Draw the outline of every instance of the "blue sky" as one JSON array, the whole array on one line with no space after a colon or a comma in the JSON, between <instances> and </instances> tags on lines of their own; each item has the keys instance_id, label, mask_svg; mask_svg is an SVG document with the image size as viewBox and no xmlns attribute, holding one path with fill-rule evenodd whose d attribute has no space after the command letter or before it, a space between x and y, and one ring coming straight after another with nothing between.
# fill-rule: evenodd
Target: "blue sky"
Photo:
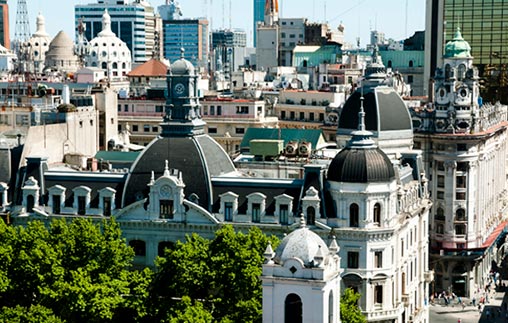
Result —
<instances>
[{"instance_id":1,"label":"blue sky","mask_svg":"<svg viewBox=\"0 0 508 323\"><path fill-rule=\"evenodd\" d=\"M328 21L334 29L342 22L345 26L346 42L356 43L356 37L360 37L362 46L369 42L370 31L375 29L385 32L386 37L400 40L410 36L417 30L424 30L425 18L425 0L279 0L281 16L288 18L305 17L312 21L319 22ZM252 25L253 7L252 0L179 0L184 17L202 17L207 13L212 19L211 24L214 29L232 27L247 30L249 42L252 38ZM46 28L49 34L53 37L62 29L74 39L74 5L81 4L95 3L97 0L27 0L31 33L35 33L35 20L39 11L46 17ZM11 36L14 37L17 0L9 0ZM164 4L165 0L149 0L150 4L155 7ZM207 8L203 5L207 3Z\"/></svg>"}]
</instances>

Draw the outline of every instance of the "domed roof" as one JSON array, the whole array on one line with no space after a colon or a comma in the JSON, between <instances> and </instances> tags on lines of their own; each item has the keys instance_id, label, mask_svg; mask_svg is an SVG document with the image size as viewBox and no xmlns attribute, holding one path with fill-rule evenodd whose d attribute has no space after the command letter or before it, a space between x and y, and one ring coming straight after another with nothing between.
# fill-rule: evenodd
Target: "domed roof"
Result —
<instances>
[{"instance_id":1,"label":"domed roof","mask_svg":"<svg viewBox=\"0 0 508 323\"><path fill-rule=\"evenodd\" d=\"M350 147L346 147L336 155L330 164L328 170L328 180L338 182L362 183L379 182L389 182L395 178L393 165L387 155L380 148L361 149Z\"/></svg>"},{"instance_id":2,"label":"domed roof","mask_svg":"<svg viewBox=\"0 0 508 323\"><path fill-rule=\"evenodd\" d=\"M376 146L374 141L371 139L372 133L366 130L365 121L366 114L364 110L363 97L360 97L360 110L357 117L358 130L352 132L353 136L345 148L337 154L329 165L327 178L331 181L340 182L362 183L379 182L390 182L395 176L394 168L388 156L380 149Z\"/></svg>"},{"instance_id":3,"label":"domed roof","mask_svg":"<svg viewBox=\"0 0 508 323\"><path fill-rule=\"evenodd\" d=\"M303 225L300 228L292 232L285 237L277 248L275 252L274 262L282 265L285 261L293 258L297 258L303 261L303 262L306 267L310 267L320 248L323 255L329 254L329 250L326 244L320 236L313 232Z\"/></svg>"},{"instance_id":4,"label":"domed roof","mask_svg":"<svg viewBox=\"0 0 508 323\"><path fill-rule=\"evenodd\" d=\"M195 68L194 67L191 62L185 59L184 56L184 50L183 48L181 49L182 53L181 58L172 64L171 65L169 70L171 71L172 75L194 75Z\"/></svg>"},{"instance_id":5,"label":"domed roof","mask_svg":"<svg viewBox=\"0 0 508 323\"><path fill-rule=\"evenodd\" d=\"M402 130L408 130L412 132L412 121L408 110L402 99L392 87L384 86L380 86L368 90L364 95L365 100L364 105L366 116L365 124L367 130L375 132ZM349 133L352 129L356 130L358 123L358 114L360 107L361 90L357 89L348 99L344 105L339 119L338 132L342 132L349 128Z\"/></svg>"},{"instance_id":6,"label":"domed roof","mask_svg":"<svg viewBox=\"0 0 508 323\"><path fill-rule=\"evenodd\" d=\"M188 137L159 137L153 140L138 157L132 167L126 182L123 195L123 207L136 201L147 197L149 190L148 185L152 171L156 171L154 176L159 177L163 172L156 172L167 159L170 168L179 170L182 174L183 181L185 184L184 193L187 197L194 192L199 198L199 204L207 210L212 201L211 182L211 177L233 172L235 168L229 156L215 140L206 134Z\"/></svg>"},{"instance_id":7,"label":"domed roof","mask_svg":"<svg viewBox=\"0 0 508 323\"><path fill-rule=\"evenodd\" d=\"M471 48L468 42L464 40L461 34L459 26L455 33L454 38L445 45L445 51L444 58L468 58L472 57L470 52Z\"/></svg>"},{"instance_id":8,"label":"domed roof","mask_svg":"<svg viewBox=\"0 0 508 323\"><path fill-rule=\"evenodd\" d=\"M39 38L37 37L45 38L49 38L49 34L46 32L45 25L45 18L41 15L43 14L39 13L36 19L37 30L36 31L32 36L32 38Z\"/></svg>"},{"instance_id":9,"label":"domed roof","mask_svg":"<svg viewBox=\"0 0 508 323\"><path fill-rule=\"evenodd\" d=\"M67 53L65 54L73 53L73 42L69 36L62 30L62 31L58 32L58 33L51 42L49 46L49 50L51 51L62 52Z\"/></svg>"}]
</instances>

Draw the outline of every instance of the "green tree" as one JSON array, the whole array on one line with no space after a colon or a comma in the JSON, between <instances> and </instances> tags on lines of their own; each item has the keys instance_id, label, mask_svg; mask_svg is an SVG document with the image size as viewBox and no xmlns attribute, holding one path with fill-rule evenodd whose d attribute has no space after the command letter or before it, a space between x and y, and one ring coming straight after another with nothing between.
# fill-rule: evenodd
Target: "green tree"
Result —
<instances>
[{"instance_id":1,"label":"green tree","mask_svg":"<svg viewBox=\"0 0 508 323\"><path fill-rule=\"evenodd\" d=\"M61 319L55 316L51 309L44 307L40 305L34 305L27 308L18 305L18 306L12 308L8 307L3 307L0 311L0 322L13 323L64 323Z\"/></svg>"},{"instance_id":2,"label":"green tree","mask_svg":"<svg viewBox=\"0 0 508 323\"><path fill-rule=\"evenodd\" d=\"M151 279L151 273L147 271L141 272L129 271L134 254L121 235L120 227L113 219L95 223L88 219L80 218L68 223L63 219L53 221L46 227L41 221L31 221L26 227L18 226L7 226L0 220L0 250L7 252L0 255L0 278L8 283L0 283L0 306L10 308L39 306L50 309L55 316L67 322L112 322L127 311L132 322L142 317L148 312L143 304L148 295L139 287L148 286Z\"/></svg>"},{"instance_id":3,"label":"green tree","mask_svg":"<svg viewBox=\"0 0 508 323\"><path fill-rule=\"evenodd\" d=\"M343 323L365 323L366 320L357 304L359 299L360 299L361 295L350 288L347 288L344 293L341 297L340 306L341 319Z\"/></svg>"},{"instance_id":4,"label":"green tree","mask_svg":"<svg viewBox=\"0 0 508 323\"><path fill-rule=\"evenodd\" d=\"M203 304L203 308L212 314L215 322L260 322L262 310L262 289L259 277L262 271L263 257L269 238L256 227L251 228L247 233L235 232L232 226L227 225L217 231L213 240L209 241L195 234L186 236L186 242L178 242L173 249L166 251L164 258L159 259L157 273L153 282L152 297L156 311L155 316L157 321L165 317L178 317L175 309L181 306L182 300L186 296L191 299L193 305L197 301ZM275 247L278 243L277 237L269 237Z\"/></svg>"}]
</instances>

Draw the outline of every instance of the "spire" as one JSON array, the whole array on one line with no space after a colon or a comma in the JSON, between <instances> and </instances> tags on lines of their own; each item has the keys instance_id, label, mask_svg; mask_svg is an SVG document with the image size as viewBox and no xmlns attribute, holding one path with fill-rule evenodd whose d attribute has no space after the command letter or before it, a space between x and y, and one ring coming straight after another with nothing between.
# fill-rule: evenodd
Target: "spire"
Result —
<instances>
[{"instance_id":1,"label":"spire","mask_svg":"<svg viewBox=\"0 0 508 323\"><path fill-rule=\"evenodd\" d=\"M149 185L153 185L155 182L154 171L151 171L151 178L149 184Z\"/></svg>"},{"instance_id":2,"label":"spire","mask_svg":"<svg viewBox=\"0 0 508 323\"><path fill-rule=\"evenodd\" d=\"M337 243L336 238L337 237L333 236L329 246L329 249L332 254L336 254L338 253L340 248L339 247Z\"/></svg>"},{"instance_id":3,"label":"spire","mask_svg":"<svg viewBox=\"0 0 508 323\"><path fill-rule=\"evenodd\" d=\"M360 109L358 113L358 130L353 132L352 137L348 144L348 147L353 148L371 148L375 147L375 142L371 138L373 134L369 131L366 130L365 121L364 103L363 90L363 86L361 89L360 105Z\"/></svg>"},{"instance_id":4,"label":"spire","mask_svg":"<svg viewBox=\"0 0 508 323\"><path fill-rule=\"evenodd\" d=\"M322 267L325 254L324 256L323 250L321 247L321 245L318 246L318 251L317 251L315 256L314 257L314 265L317 267Z\"/></svg>"},{"instance_id":5,"label":"spire","mask_svg":"<svg viewBox=\"0 0 508 323\"><path fill-rule=\"evenodd\" d=\"M279 9L278 6L278 0L267 0L265 1L264 20L265 26L271 26L275 24L278 20Z\"/></svg>"},{"instance_id":6,"label":"spire","mask_svg":"<svg viewBox=\"0 0 508 323\"><path fill-rule=\"evenodd\" d=\"M37 27L36 31L33 36L34 37L49 37L49 35L46 31L45 26L45 19L40 12L39 13L36 19L36 23Z\"/></svg>"},{"instance_id":7,"label":"spire","mask_svg":"<svg viewBox=\"0 0 508 323\"><path fill-rule=\"evenodd\" d=\"M266 249L263 255L264 256L266 261L265 263L268 264L272 264L274 263L273 260L272 260L275 255L275 253L273 250L272 245L271 247L271 242L269 241Z\"/></svg>"}]
</instances>

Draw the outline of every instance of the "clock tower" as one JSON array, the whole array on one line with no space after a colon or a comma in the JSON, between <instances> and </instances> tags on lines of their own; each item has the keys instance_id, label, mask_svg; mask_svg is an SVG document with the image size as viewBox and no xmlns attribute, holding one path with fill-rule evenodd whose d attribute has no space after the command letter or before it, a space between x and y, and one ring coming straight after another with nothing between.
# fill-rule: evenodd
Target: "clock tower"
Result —
<instances>
[{"instance_id":1,"label":"clock tower","mask_svg":"<svg viewBox=\"0 0 508 323\"><path fill-rule=\"evenodd\" d=\"M476 121L479 110L479 95L478 70L473 65L473 58L470 52L471 48L467 41L463 39L458 27L454 38L446 44L445 49L443 68L437 68L435 78L435 118L434 123L436 132L447 133L458 133L475 132L477 127Z\"/></svg>"},{"instance_id":2,"label":"clock tower","mask_svg":"<svg viewBox=\"0 0 508 323\"><path fill-rule=\"evenodd\" d=\"M162 129L161 136L165 137L176 136L190 136L204 134L204 129L205 123L201 118L197 87L198 77L192 64L184 58L184 51L183 48L181 58L172 64L168 70L167 81L167 96L164 119L161 125Z\"/></svg>"}]
</instances>

